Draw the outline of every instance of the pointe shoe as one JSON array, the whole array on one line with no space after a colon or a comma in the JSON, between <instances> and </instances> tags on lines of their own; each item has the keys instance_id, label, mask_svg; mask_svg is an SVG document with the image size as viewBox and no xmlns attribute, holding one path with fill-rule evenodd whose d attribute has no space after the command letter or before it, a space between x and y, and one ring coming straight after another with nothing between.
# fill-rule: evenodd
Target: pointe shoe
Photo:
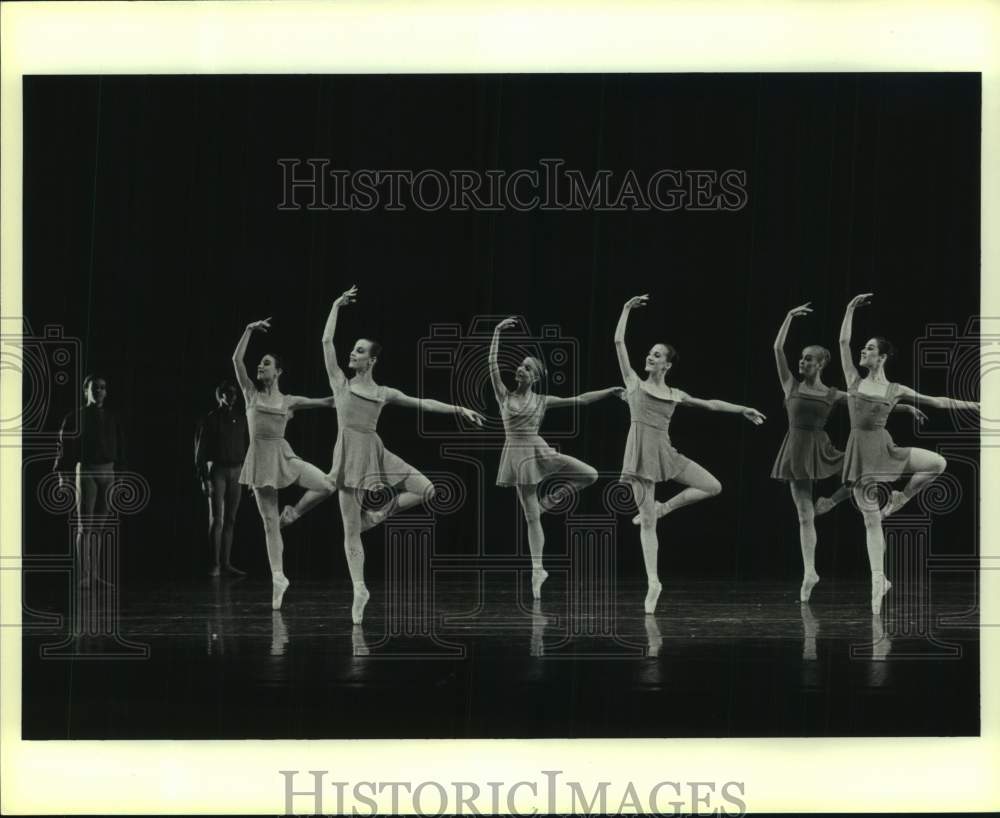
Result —
<instances>
[{"instance_id":1,"label":"pointe shoe","mask_svg":"<svg viewBox=\"0 0 1000 818\"><path fill-rule=\"evenodd\" d=\"M366 587L362 585L360 588L355 587L352 608L352 621L354 625L362 625L364 609L370 597L370 595Z\"/></svg>"},{"instance_id":2,"label":"pointe shoe","mask_svg":"<svg viewBox=\"0 0 1000 818\"><path fill-rule=\"evenodd\" d=\"M279 518L279 528L284 528L292 524L298 520L300 516L292 506L286 505L283 509Z\"/></svg>"},{"instance_id":3,"label":"pointe shoe","mask_svg":"<svg viewBox=\"0 0 1000 818\"><path fill-rule=\"evenodd\" d=\"M542 585L548 577L548 573L543 569L532 570L532 590L533 598L537 600L541 598L541 591Z\"/></svg>"},{"instance_id":4,"label":"pointe shoe","mask_svg":"<svg viewBox=\"0 0 1000 818\"><path fill-rule=\"evenodd\" d=\"M820 580L820 576L814 573L805 576L800 587L800 603L808 603L813 589Z\"/></svg>"},{"instance_id":5,"label":"pointe shoe","mask_svg":"<svg viewBox=\"0 0 1000 818\"><path fill-rule=\"evenodd\" d=\"M833 509L835 505L831 499L826 497L820 497L815 501L814 508L815 516L820 516L828 512Z\"/></svg>"},{"instance_id":6,"label":"pointe shoe","mask_svg":"<svg viewBox=\"0 0 1000 818\"><path fill-rule=\"evenodd\" d=\"M383 521L377 517L378 513L367 509L362 511L361 516L361 522L360 531L365 532L375 527Z\"/></svg>"},{"instance_id":7,"label":"pointe shoe","mask_svg":"<svg viewBox=\"0 0 1000 818\"><path fill-rule=\"evenodd\" d=\"M656 502L654 507L655 509L655 519L657 520L664 516L664 508L665 504L660 502ZM633 517L632 522L635 525L641 525L641 515L638 514Z\"/></svg>"},{"instance_id":8,"label":"pointe shoe","mask_svg":"<svg viewBox=\"0 0 1000 818\"><path fill-rule=\"evenodd\" d=\"M892 493L889 501L881 511L881 517L885 518L902 508L909 499L902 491L894 490Z\"/></svg>"},{"instance_id":9,"label":"pointe shoe","mask_svg":"<svg viewBox=\"0 0 1000 818\"><path fill-rule=\"evenodd\" d=\"M655 609L662 589L661 583L657 581L649 583L647 593L644 604L644 609L646 614L651 614L655 613Z\"/></svg>"},{"instance_id":10,"label":"pointe shoe","mask_svg":"<svg viewBox=\"0 0 1000 818\"><path fill-rule=\"evenodd\" d=\"M272 579L272 610L280 610L284 595L290 585L289 580L285 577Z\"/></svg>"},{"instance_id":11,"label":"pointe shoe","mask_svg":"<svg viewBox=\"0 0 1000 818\"><path fill-rule=\"evenodd\" d=\"M874 579L872 581L871 607L873 616L879 614L881 610L883 598L892 587L892 583L882 575L881 583Z\"/></svg>"},{"instance_id":12,"label":"pointe shoe","mask_svg":"<svg viewBox=\"0 0 1000 818\"><path fill-rule=\"evenodd\" d=\"M567 498L569 494L568 490L564 488L559 488L548 495L539 499L539 507L543 513L550 513L561 505Z\"/></svg>"}]
</instances>

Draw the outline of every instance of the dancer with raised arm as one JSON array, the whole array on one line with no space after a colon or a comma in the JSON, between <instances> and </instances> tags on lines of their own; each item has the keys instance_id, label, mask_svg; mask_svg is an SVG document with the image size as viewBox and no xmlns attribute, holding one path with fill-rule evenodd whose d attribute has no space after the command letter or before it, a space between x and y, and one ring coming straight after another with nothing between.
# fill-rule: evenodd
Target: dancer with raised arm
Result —
<instances>
[{"instance_id":1,"label":"dancer with raised arm","mask_svg":"<svg viewBox=\"0 0 1000 818\"><path fill-rule=\"evenodd\" d=\"M658 519L684 506L718 495L722 486L711 473L676 450L670 442L669 421L678 406L687 405L715 411L740 414L756 426L763 423L766 417L755 409L714 399L702 400L667 385L664 379L678 358L673 346L663 343L654 344L647 354L644 369L647 376L641 380L631 366L625 343L625 332L630 311L647 306L649 295L630 298L624 305L614 336L614 343L626 390L624 396L629 405L631 422L625 449L621 480L631 485L639 513L632 521L640 526L640 536L648 585L644 608L647 614L653 614L662 588L657 571L658 542L656 527ZM670 480L676 481L687 487L665 502L655 502L655 484Z\"/></svg>"},{"instance_id":2,"label":"dancer with raised arm","mask_svg":"<svg viewBox=\"0 0 1000 818\"><path fill-rule=\"evenodd\" d=\"M272 609L280 609L284 595L290 584L283 571L283 542L279 524L278 490L297 483L315 496L329 496L335 489L320 469L297 456L284 438L285 427L295 412L304 409L333 407L332 398L313 399L280 393L279 380L283 370L280 359L274 354L264 354L258 364L256 382L251 380L245 367L244 360L250 337L255 332L265 332L271 327L269 318L248 324L237 346L232 359L238 383L244 394L247 418L250 431L250 443L240 476L240 482L252 488L263 523L268 557L272 575Z\"/></svg>"},{"instance_id":3,"label":"dancer with raised arm","mask_svg":"<svg viewBox=\"0 0 1000 818\"><path fill-rule=\"evenodd\" d=\"M820 579L815 568L816 533L814 519L850 496L850 489L842 484L831 497L813 500L814 481L842 473L844 453L833 447L825 428L829 415L834 406L847 400L847 393L823 383L822 374L831 357L827 349L816 344L803 348L798 364L798 379L792 374L784 350L788 330L794 318L808 315L812 310L809 302L792 309L787 313L774 342L774 351L778 374L784 394L789 427L772 468L771 477L788 482L799 519L800 545L803 563L803 577L800 589L800 602L808 602L813 589ZM912 411L921 421L925 416L913 406L899 406L900 410Z\"/></svg>"},{"instance_id":4,"label":"dancer with raised arm","mask_svg":"<svg viewBox=\"0 0 1000 818\"><path fill-rule=\"evenodd\" d=\"M546 409L588 404L624 392L621 386L584 393L570 398L562 398L534 393L533 385L545 377L546 371L543 363L536 357L526 356L515 370L516 387L509 391L503 383L498 363L500 332L517 325L513 317L500 322L495 329L489 351L488 361L491 378L506 434L496 485L515 488L528 526L528 539L532 562L532 592L535 599L540 599L542 585L548 575L543 566L544 535L540 520L541 513L549 511L566 500L574 493L596 481L598 472L586 463L558 452L549 446L538 434ZM559 486L547 497L539 497L539 483L556 473L559 477Z\"/></svg>"},{"instance_id":5,"label":"dancer with raised arm","mask_svg":"<svg viewBox=\"0 0 1000 818\"><path fill-rule=\"evenodd\" d=\"M943 472L947 465L945 458L935 452L915 447L897 447L885 427L886 417L898 401L926 404L938 409L961 409L979 411L979 403L944 397L930 397L888 380L884 368L894 354L892 344L881 336L871 337L860 350L858 365L868 370L863 378L855 365L850 347L854 312L859 307L869 305L873 293L855 296L846 307L839 340L842 367L848 388L848 403L851 421L851 431L846 447L842 480L852 488L856 502L864 520L867 548L872 576L871 585L872 614L880 613L883 598L892 586L884 574L885 541L880 520L896 511ZM893 491L886 506L880 509L877 483L892 483L905 474L913 475L902 491Z\"/></svg>"},{"instance_id":6,"label":"dancer with raised arm","mask_svg":"<svg viewBox=\"0 0 1000 818\"><path fill-rule=\"evenodd\" d=\"M373 369L381 352L381 344L369 338L360 338L350 351L348 367L354 373L349 381L337 361L334 340L340 308L356 301L358 290L354 285L333 302L322 338L325 365L335 400L339 426L329 479L338 491L344 530L344 549L353 586L352 622L360 625L369 596L364 579L364 553L360 534L384 521L393 514L431 499L435 493L432 483L416 469L385 448L376 430L379 417L385 405L395 404L432 412L459 414L477 425L482 426L483 416L469 409L432 400L413 398L396 389L377 384L373 379ZM379 510L362 510L360 492L377 491L400 485L403 490Z\"/></svg>"}]
</instances>

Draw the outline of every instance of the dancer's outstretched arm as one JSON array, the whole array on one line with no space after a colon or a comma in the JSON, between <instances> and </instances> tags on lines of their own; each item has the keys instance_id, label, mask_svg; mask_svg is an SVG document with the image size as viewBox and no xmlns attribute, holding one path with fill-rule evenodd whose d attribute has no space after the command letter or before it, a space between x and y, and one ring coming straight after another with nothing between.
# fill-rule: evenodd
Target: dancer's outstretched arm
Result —
<instances>
[{"instance_id":1,"label":"dancer's outstretched arm","mask_svg":"<svg viewBox=\"0 0 1000 818\"><path fill-rule=\"evenodd\" d=\"M903 403L896 403L891 410L892 413L901 412L911 414L919 424L923 424L927 419L927 415L915 406ZM848 394L842 390L838 389L834 404L841 404L847 401Z\"/></svg>"},{"instance_id":2,"label":"dancer's outstretched arm","mask_svg":"<svg viewBox=\"0 0 1000 818\"><path fill-rule=\"evenodd\" d=\"M305 409L328 408L335 408L335 398L332 396L321 398L308 398L300 396L286 396L286 408L290 411L295 411Z\"/></svg>"},{"instance_id":3,"label":"dancer's outstretched arm","mask_svg":"<svg viewBox=\"0 0 1000 818\"><path fill-rule=\"evenodd\" d=\"M839 345L842 367L846 383L850 390L861 379L861 375L854 363L855 359L850 346L854 311L857 307L868 305L873 293L865 293L854 297L847 306L841 328L839 339Z\"/></svg>"},{"instance_id":4,"label":"dancer's outstretched arm","mask_svg":"<svg viewBox=\"0 0 1000 818\"><path fill-rule=\"evenodd\" d=\"M411 397L394 388L385 387L383 392L385 402L409 407L428 412L455 414L461 414L468 420L481 427L484 421L483 416L473 410L463 407L444 403L436 400Z\"/></svg>"},{"instance_id":5,"label":"dancer's outstretched arm","mask_svg":"<svg viewBox=\"0 0 1000 818\"><path fill-rule=\"evenodd\" d=\"M630 311L647 305L649 296L647 294L631 298L624 304L614 335L614 342L620 368L626 387L630 388L638 382L638 376L631 366L629 357L625 343L625 331Z\"/></svg>"},{"instance_id":6,"label":"dancer's outstretched arm","mask_svg":"<svg viewBox=\"0 0 1000 818\"><path fill-rule=\"evenodd\" d=\"M498 405L502 403L507 394L507 389L503 383L498 364L498 356L501 331L515 326L517 322L514 318L507 318L500 322L495 329L491 342L488 355L488 363L491 380Z\"/></svg>"},{"instance_id":7,"label":"dancer's outstretched arm","mask_svg":"<svg viewBox=\"0 0 1000 818\"><path fill-rule=\"evenodd\" d=\"M244 361L250 337L254 331L266 332L270 327L270 317L265 319L248 324L239 341L232 357L236 378L245 397L254 391L254 384L247 372Z\"/></svg>"},{"instance_id":8,"label":"dancer's outstretched arm","mask_svg":"<svg viewBox=\"0 0 1000 818\"><path fill-rule=\"evenodd\" d=\"M766 420L766 416L754 408L739 405L716 399L700 399L681 392L682 400L678 404L682 406L688 405L713 411L740 414L755 425L760 425Z\"/></svg>"},{"instance_id":9,"label":"dancer's outstretched arm","mask_svg":"<svg viewBox=\"0 0 1000 818\"><path fill-rule=\"evenodd\" d=\"M346 384L346 378L337 361L336 352L334 345L334 338L339 310L342 306L355 302L357 294L357 287L352 285L352 287L340 295L333 303L323 333L322 342L325 366L330 384L332 389L336 389Z\"/></svg>"},{"instance_id":10,"label":"dancer's outstretched arm","mask_svg":"<svg viewBox=\"0 0 1000 818\"><path fill-rule=\"evenodd\" d=\"M788 330L793 318L807 315L812 312L810 301L805 304L788 311L775 339L773 348L780 382L786 397L790 392L794 381L794 377L788 364L784 349Z\"/></svg>"},{"instance_id":11,"label":"dancer's outstretched arm","mask_svg":"<svg viewBox=\"0 0 1000 818\"><path fill-rule=\"evenodd\" d=\"M612 396L621 396L625 391L623 387L615 386L606 389L591 391L574 396L565 398L548 395L546 398L545 409L567 407L577 405L587 405Z\"/></svg>"},{"instance_id":12,"label":"dancer's outstretched arm","mask_svg":"<svg viewBox=\"0 0 1000 818\"><path fill-rule=\"evenodd\" d=\"M924 403L936 409L947 410L967 410L980 411L980 401L965 401L945 396L937 397L923 395L906 386L899 385L899 391L902 399L908 400L914 403Z\"/></svg>"}]
</instances>

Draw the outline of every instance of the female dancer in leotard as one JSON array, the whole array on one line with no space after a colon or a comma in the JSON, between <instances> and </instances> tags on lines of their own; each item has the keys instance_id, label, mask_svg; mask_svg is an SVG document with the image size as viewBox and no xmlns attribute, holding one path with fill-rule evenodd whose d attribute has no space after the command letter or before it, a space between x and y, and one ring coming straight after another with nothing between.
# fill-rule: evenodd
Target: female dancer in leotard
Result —
<instances>
[{"instance_id":1,"label":"female dancer in leotard","mask_svg":"<svg viewBox=\"0 0 1000 818\"><path fill-rule=\"evenodd\" d=\"M276 610L281 607L283 597L290 584L283 572L283 543L279 525L278 490L297 483L310 492L327 496L333 492L333 486L321 470L297 456L284 438L285 426L296 410L334 406L331 398L314 399L282 394L278 383L282 370L280 359L274 354L265 354L258 365L256 383L250 379L244 364L244 359L251 334L256 331L265 332L270 328L270 318L248 324L237 346L232 359L238 383L244 395L251 440L239 480L252 488L263 523L268 557L272 575L272 608Z\"/></svg>"},{"instance_id":2,"label":"female dancer in leotard","mask_svg":"<svg viewBox=\"0 0 1000 818\"><path fill-rule=\"evenodd\" d=\"M892 345L883 337L871 337L860 351L858 364L868 371L863 378L854 363L850 347L854 310L870 303L872 292L856 296L848 304L842 324L839 342L842 366L847 384L851 429L845 452L842 481L852 487L856 502L863 516L866 533L866 542L872 576L871 593L872 614L879 614L883 598L892 585L884 576L884 537L880 519L896 511L943 472L948 462L940 454L916 447L897 447L885 427L886 417L897 401L922 402L939 409L963 409L979 411L979 403L944 397L928 397L900 384L888 381L884 367L893 355ZM893 482L905 474L913 475L902 491L893 491L889 502L880 510L875 484Z\"/></svg>"},{"instance_id":3,"label":"female dancer in leotard","mask_svg":"<svg viewBox=\"0 0 1000 818\"><path fill-rule=\"evenodd\" d=\"M516 388L512 391L507 390L502 380L498 364L500 332L516 325L515 319L509 318L497 324L489 351L488 364L496 398L500 408L506 434L496 485L515 488L528 526L528 538L532 561L532 592L535 599L540 598L542 584L548 576L543 567L544 535L539 516L563 502L574 492L592 484L597 478L596 470L584 462L553 450L537 433L547 409L577 405L586 405L623 392L621 386L589 392L569 398L535 394L532 385L546 375L545 367L536 357L525 357L515 371ZM560 484L548 497L539 497L538 486L544 479L558 472Z\"/></svg>"},{"instance_id":4,"label":"female dancer in leotard","mask_svg":"<svg viewBox=\"0 0 1000 818\"><path fill-rule=\"evenodd\" d=\"M833 446L825 430L832 407L847 400L847 392L822 384L822 373L830 358L830 352L822 346L812 345L803 348L798 367L799 379L792 375L784 350L787 333L793 319L812 312L809 302L787 312L774 343L774 352L779 376L784 394L789 426L772 468L771 477L788 482L799 519L800 544L803 563L803 578L800 590L800 602L808 602L812 591L820 579L815 569L815 552L817 540L814 517L825 513L850 495L850 489L841 485L831 497L813 500L813 482L842 472L844 454ZM900 410L910 411L921 421L926 417L913 406L899 406Z\"/></svg>"},{"instance_id":5,"label":"female dancer in leotard","mask_svg":"<svg viewBox=\"0 0 1000 818\"><path fill-rule=\"evenodd\" d=\"M630 311L648 304L648 294L628 299L624 306L614 336L615 347L626 388L625 397L630 408L631 423L625 449L621 480L631 485L639 513L633 521L639 525L648 589L644 605L647 615L654 612L661 589L657 571L658 541L655 527L658 519L684 506L720 494L720 482L705 469L678 452L670 443L669 423L676 406L689 405L714 411L741 414L754 425L762 424L766 417L755 409L718 400L701 400L666 385L665 376L677 359L677 353L670 344L657 343L650 349L645 361L646 378L641 380L631 366L625 343L625 330ZM656 502L654 496L655 483L674 480L687 487L664 503Z\"/></svg>"},{"instance_id":6,"label":"female dancer in leotard","mask_svg":"<svg viewBox=\"0 0 1000 818\"><path fill-rule=\"evenodd\" d=\"M349 368L355 373L349 382L337 361L334 338L340 308L356 301L357 288L353 286L334 301L322 337L325 365L335 400L339 426L329 479L338 491L344 529L344 547L353 586L352 622L360 625L369 596L364 580L364 554L360 534L398 512L431 499L435 488L424 475L385 448L376 430L378 418L385 404L396 404L439 413L458 413L481 427L483 416L469 409L432 400L413 398L395 389L376 384L373 379L373 368L381 352L381 345L371 339L361 338L355 344L349 356ZM379 510L362 510L357 494L363 491L376 491L402 484L402 492Z\"/></svg>"}]
</instances>

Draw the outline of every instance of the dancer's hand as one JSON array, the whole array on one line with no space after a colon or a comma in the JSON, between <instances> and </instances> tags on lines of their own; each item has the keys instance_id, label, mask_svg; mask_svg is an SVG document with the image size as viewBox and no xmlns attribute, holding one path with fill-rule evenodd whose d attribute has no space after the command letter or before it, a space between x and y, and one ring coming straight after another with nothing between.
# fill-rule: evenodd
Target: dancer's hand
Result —
<instances>
[{"instance_id":1,"label":"dancer's hand","mask_svg":"<svg viewBox=\"0 0 1000 818\"><path fill-rule=\"evenodd\" d=\"M765 415L753 408L746 408L742 413L745 418L755 425L761 425L766 419Z\"/></svg>"},{"instance_id":2,"label":"dancer's hand","mask_svg":"<svg viewBox=\"0 0 1000 818\"><path fill-rule=\"evenodd\" d=\"M867 306L870 304L873 293L866 293L855 296L849 303L847 308L852 310L858 307Z\"/></svg>"},{"instance_id":3,"label":"dancer's hand","mask_svg":"<svg viewBox=\"0 0 1000 818\"><path fill-rule=\"evenodd\" d=\"M792 317L802 317L807 315L813 311L811 307L811 302L807 302L804 304L788 311L788 315Z\"/></svg>"},{"instance_id":4,"label":"dancer's hand","mask_svg":"<svg viewBox=\"0 0 1000 818\"><path fill-rule=\"evenodd\" d=\"M913 416L917 423L921 425L927 420L928 416L922 411L918 408L912 406L912 412Z\"/></svg>"},{"instance_id":5,"label":"dancer's hand","mask_svg":"<svg viewBox=\"0 0 1000 818\"><path fill-rule=\"evenodd\" d=\"M458 407L460 412L466 419L480 427L483 426L485 419L482 415L477 412L466 407Z\"/></svg>"},{"instance_id":6,"label":"dancer's hand","mask_svg":"<svg viewBox=\"0 0 1000 818\"><path fill-rule=\"evenodd\" d=\"M636 309L642 307L647 306L649 299L649 295L647 294L642 295L631 298L624 304L624 309L629 310Z\"/></svg>"},{"instance_id":7,"label":"dancer's hand","mask_svg":"<svg viewBox=\"0 0 1000 818\"><path fill-rule=\"evenodd\" d=\"M247 325L247 329L254 331L267 332L270 327L271 316L269 318L253 322Z\"/></svg>"},{"instance_id":8,"label":"dancer's hand","mask_svg":"<svg viewBox=\"0 0 1000 818\"><path fill-rule=\"evenodd\" d=\"M333 307L336 308L354 303L357 299L357 295L358 291L356 285L353 285L338 297L334 302Z\"/></svg>"},{"instance_id":9,"label":"dancer's hand","mask_svg":"<svg viewBox=\"0 0 1000 818\"><path fill-rule=\"evenodd\" d=\"M511 317L503 320L497 325L496 330L502 330L509 329L517 326L517 322L515 318Z\"/></svg>"},{"instance_id":10,"label":"dancer's hand","mask_svg":"<svg viewBox=\"0 0 1000 818\"><path fill-rule=\"evenodd\" d=\"M608 389L609 397L617 397L623 399L626 391L625 387L621 386L616 386Z\"/></svg>"}]
</instances>

